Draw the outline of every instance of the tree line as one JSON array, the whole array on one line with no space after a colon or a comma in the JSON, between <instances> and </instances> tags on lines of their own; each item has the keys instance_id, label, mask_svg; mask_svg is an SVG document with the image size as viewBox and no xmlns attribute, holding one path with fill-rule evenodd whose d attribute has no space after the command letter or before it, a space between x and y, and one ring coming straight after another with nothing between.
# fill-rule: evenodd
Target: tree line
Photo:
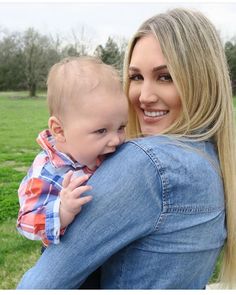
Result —
<instances>
[{"instance_id":1,"label":"tree line","mask_svg":"<svg viewBox=\"0 0 236 295\"><path fill-rule=\"evenodd\" d=\"M73 42L68 43L58 36L54 37L41 34L33 28L30 28L23 32L4 33L0 40L0 91L16 90L28 90L31 97L36 96L38 90L44 90L46 87L46 81L49 69L51 66L63 58L71 56L91 55L100 57L105 63L114 65L121 72L123 65L124 54L127 43L126 39L121 39L116 42L113 38L109 37L105 45L106 46L98 45L91 53L91 50L89 42L85 43L82 36L77 36L73 31Z\"/></svg>"},{"instance_id":2,"label":"tree line","mask_svg":"<svg viewBox=\"0 0 236 295\"><path fill-rule=\"evenodd\" d=\"M231 80L233 92L234 95L236 95L236 37L234 37L232 41L229 41L225 43L225 51L229 67L229 69Z\"/></svg>"},{"instance_id":3,"label":"tree line","mask_svg":"<svg viewBox=\"0 0 236 295\"><path fill-rule=\"evenodd\" d=\"M28 90L31 97L36 96L38 90L45 90L48 71L51 66L60 60L65 57L72 56L91 55L99 57L104 62L112 65L122 72L124 56L127 44L127 40L123 39L115 40L110 36L104 46L100 44L91 52L90 42L85 42L84 38L84 34L77 34L73 31L73 42L66 42L59 36L53 37L50 35L44 35L32 28L29 28L23 32L4 33L0 31L0 91L16 90ZM236 39L225 43L225 50L228 62L234 94L236 94Z\"/></svg>"}]
</instances>

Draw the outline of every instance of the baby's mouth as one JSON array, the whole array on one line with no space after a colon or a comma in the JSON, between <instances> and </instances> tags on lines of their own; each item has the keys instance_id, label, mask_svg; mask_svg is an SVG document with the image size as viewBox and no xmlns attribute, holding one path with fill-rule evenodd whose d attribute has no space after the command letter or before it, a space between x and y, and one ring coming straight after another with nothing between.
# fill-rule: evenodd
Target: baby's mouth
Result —
<instances>
[{"instance_id":1,"label":"baby's mouth","mask_svg":"<svg viewBox=\"0 0 236 295\"><path fill-rule=\"evenodd\" d=\"M105 160L105 155L99 155L98 158L97 158L100 163Z\"/></svg>"}]
</instances>

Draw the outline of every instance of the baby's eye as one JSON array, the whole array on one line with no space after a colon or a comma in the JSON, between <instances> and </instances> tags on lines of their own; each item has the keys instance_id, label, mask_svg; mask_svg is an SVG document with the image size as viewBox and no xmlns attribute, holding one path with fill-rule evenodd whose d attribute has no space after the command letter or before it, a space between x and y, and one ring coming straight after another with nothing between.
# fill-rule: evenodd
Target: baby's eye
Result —
<instances>
[{"instance_id":1,"label":"baby's eye","mask_svg":"<svg viewBox=\"0 0 236 295\"><path fill-rule=\"evenodd\" d=\"M106 133L107 131L107 129L106 128L103 128L96 130L95 133L102 134Z\"/></svg>"},{"instance_id":2,"label":"baby's eye","mask_svg":"<svg viewBox=\"0 0 236 295\"><path fill-rule=\"evenodd\" d=\"M142 75L138 74L132 74L130 75L129 76L129 80L137 81L142 80L143 80L143 79Z\"/></svg>"},{"instance_id":3,"label":"baby's eye","mask_svg":"<svg viewBox=\"0 0 236 295\"><path fill-rule=\"evenodd\" d=\"M124 125L123 125L119 127L118 130L119 131L124 131L124 130L126 126Z\"/></svg>"},{"instance_id":4,"label":"baby's eye","mask_svg":"<svg viewBox=\"0 0 236 295\"><path fill-rule=\"evenodd\" d=\"M165 82L172 82L172 78L170 74L160 74L158 78L160 81Z\"/></svg>"}]
</instances>

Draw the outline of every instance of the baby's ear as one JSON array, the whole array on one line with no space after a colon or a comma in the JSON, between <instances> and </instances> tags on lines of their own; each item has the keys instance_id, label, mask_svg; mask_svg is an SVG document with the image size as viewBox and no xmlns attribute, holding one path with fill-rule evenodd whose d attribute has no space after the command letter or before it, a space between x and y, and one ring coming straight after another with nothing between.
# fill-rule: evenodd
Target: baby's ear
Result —
<instances>
[{"instance_id":1,"label":"baby's ear","mask_svg":"<svg viewBox=\"0 0 236 295\"><path fill-rule=\"evenodd\" d=\"M51 116L48 121L48 126L51 133L55 139L56 141L61 142L65 142L65 139L63 126L59 119L56 118L58 117L52 116Z\"/></svg>"}]
</instances>

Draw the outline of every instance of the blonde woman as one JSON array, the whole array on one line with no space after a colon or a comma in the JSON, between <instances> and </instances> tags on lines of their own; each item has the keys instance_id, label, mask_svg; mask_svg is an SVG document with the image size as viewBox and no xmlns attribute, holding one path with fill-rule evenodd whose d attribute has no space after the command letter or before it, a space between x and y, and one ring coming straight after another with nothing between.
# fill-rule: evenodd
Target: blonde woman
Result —
<instances>
[{"instance_id":1,"label":"blonde woman","mask_svg":"<svg viewBox=\"0 0 236 295\"><path fill-rule=\"evenodd\" d=\"M222 282L229 286L236 286L236 168L235 126L231 85L224 50L216 30L206 17L200 13L181 9L176 9L166 14L155 16L144 23L131 41L126 64L129 68L132 54L135 45L140 38L151 34L156 37L159 42L162 52L165 58L167 67L180 96L182 107L182 113L174 123L166 129L161 132L156 132L151 130L151 134L161 133L168 134L176 134L180 139L184 135L187 140L196 141L214 140L215 146L218 152L219 162L222 178L224 185L224 194L226 210L227 238L224 249L223 264L221 272L222 278ZM131 138L146 133L145 124L142 123L142 114L140 117L131 97L130 110L130 117L128 129L128 133ZM133 86L128 82L126 84L126 90L129 95L132 90ZM128 81L129 71L127 67L125 71L126 81Z\"/></svg>"},{"instance_id":2,"label":"blonde woman","mask_svg":"<svg viewBox=\"0 0 236 295\"><path fill-rule=\"evenodd\" d=\"M235 153L233 109L230 82L223 48L215 29L206 17L202 13L180 9L175 9L163 14L156 15L143 23L131 41L126 58L125 79L125 87L130 103L129 125L127 131L129 138L143 137L128 141L100 166L88 182L93 188L93 199L75 220L57 247L51 246L44 253L36 265L26 273L18 287L22 289L40 289L77 288L93 270L102 265L101 289L204 289L211 276L220 253L224 251L222 278L225 287L234 288L236 280L236 252L235 237L236 233L235 206Z\"/></svg>"}]
</instances>

